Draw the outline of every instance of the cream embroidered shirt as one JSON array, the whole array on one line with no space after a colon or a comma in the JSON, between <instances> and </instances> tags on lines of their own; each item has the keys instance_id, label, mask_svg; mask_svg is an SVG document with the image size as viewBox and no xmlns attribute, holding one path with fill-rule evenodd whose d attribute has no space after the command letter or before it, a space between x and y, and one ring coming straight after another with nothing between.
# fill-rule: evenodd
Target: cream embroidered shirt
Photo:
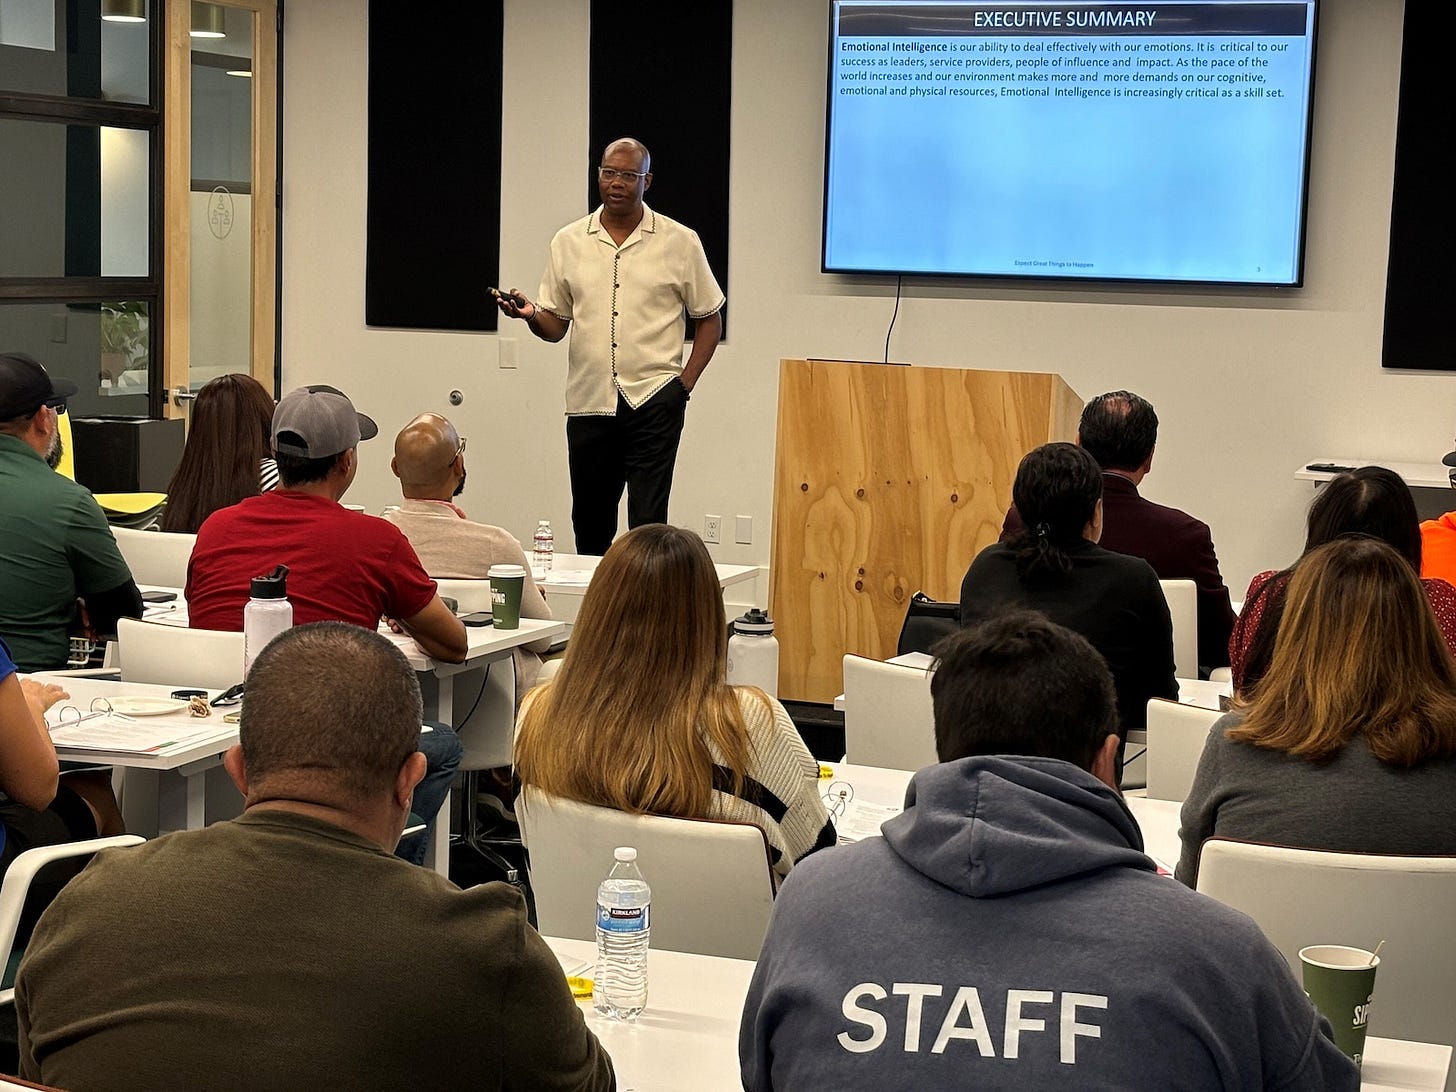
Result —
<instances>
[{"instance_id":1,"label":"cream embroidered shirt","mask_svg":"<svg viewBox=\"0 0 1456 1092\"><path fill-rule=\"evenodd\" d=\"M618 392L634 410L682 372L686 313L698 319L717 312L726 300L709 267L697 233L644 205L642 221L619 248L600 222L600 209L560 230L552 240L548 264L536 298L537 304L571 324L566 395L567 415L614 415Z\"/></svg>"}]
</instances>

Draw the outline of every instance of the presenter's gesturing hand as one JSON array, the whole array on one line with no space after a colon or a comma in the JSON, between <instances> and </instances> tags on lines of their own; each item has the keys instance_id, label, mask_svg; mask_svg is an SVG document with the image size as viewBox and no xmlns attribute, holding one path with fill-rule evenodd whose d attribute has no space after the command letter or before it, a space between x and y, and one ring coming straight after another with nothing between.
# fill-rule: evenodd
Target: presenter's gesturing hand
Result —
<instances>
[{"instance_id":1,"label":"presenter's gesturing hand","mask_svg":"<svg viewBox=\"0 0 1456 1092\"><path fill-rule=\"evenodd\" d=\"M550 311L540 308L517 289L513 288L507 292L491 289L500 311L507 316L525 321L531 332L544 341L555 343L560 341L567 332L568 324Z\"/></svg>"}]
</instances>

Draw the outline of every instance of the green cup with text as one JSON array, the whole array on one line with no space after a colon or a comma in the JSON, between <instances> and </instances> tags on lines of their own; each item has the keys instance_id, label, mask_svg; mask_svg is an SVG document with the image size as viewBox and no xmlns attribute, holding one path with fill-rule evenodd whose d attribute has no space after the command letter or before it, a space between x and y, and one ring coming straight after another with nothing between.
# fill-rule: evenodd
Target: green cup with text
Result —
<instances>
[{"instance_id":1,"label":"green cup with text","mask_svg":"<svg viewBox=\"0 0 1456 1092\"><path fill-rule=\"evenodd\" d=\"M491 596L495 630L514 630L520 628L520 617L522 597L527 570L521 565L499 564L490 566L487 574L491 585Z\"/></svg>"},{"instance_id":2,"label":"green cup with text","mask_svg":"<svg viewBox=\"0 0 1456 1092\"><path fill-rule=\"evenodd\" d=\"M1368 1021L1372 1006L1376 972L1380 958L1368 950L1338 945L1318 945L1302 948L1299 953L1302 966L1304 990L1321 1014L1331 1022L1335 1045L1359 1066L1362 1061Z\"/></svg>"}]
</instances>

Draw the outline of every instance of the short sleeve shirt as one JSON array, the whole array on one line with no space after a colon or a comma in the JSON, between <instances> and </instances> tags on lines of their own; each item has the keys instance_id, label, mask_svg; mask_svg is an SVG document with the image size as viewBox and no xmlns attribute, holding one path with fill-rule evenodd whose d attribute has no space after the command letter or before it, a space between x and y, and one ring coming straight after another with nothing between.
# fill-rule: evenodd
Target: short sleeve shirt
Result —
<instances>
[{"instance_id":1,"label":"short sleeve shirt","mask_svg":"<svg viewBox=\"0 0 1456 1092\"><path fill-rule=\"evenodd\" d=\"M0 434L0 584L0 630L21 670L32 671L64 668L69 655L69 634L77 598L110 591L131 582L131 573L118 548L104 514L88 490L51 469L34 449L18 438Z\"/></svg>"},{"instance_id":2,"label":"short sleeve shirt","mask_svg":"<svg viewBox=\"0 0 1456 1092\"><path fill-rule=\"evenodd\" d=\"M600 209L560 230L552 240L548 264L536 298L540 306L571 323L566 400L567 415L615 415L618 394L635 409L682 372L685 314L699 319L717 312L725 301L696 232L644 206L641 223L619 248L600 222Z\"/></svg>"},{"instance_id":3,"label":"short sleeve shirt","mask_svg":"<svg viewBox=\"0 0 1456 1092\"><path fill-rule=\"evenodd\" d=\"M194 628L234 631L243 629L243 609L249 599L251 578L272 571L279 563L288 566L287 592L296 625L333 619L375 629L382 615L409 619L430 605L437 587L425 572L408 540L398 528L381 518L347 509L326 498L279 488L214 513L202 524L189 562L186 592L190 625Z\"/></svg>"}]
</instances>

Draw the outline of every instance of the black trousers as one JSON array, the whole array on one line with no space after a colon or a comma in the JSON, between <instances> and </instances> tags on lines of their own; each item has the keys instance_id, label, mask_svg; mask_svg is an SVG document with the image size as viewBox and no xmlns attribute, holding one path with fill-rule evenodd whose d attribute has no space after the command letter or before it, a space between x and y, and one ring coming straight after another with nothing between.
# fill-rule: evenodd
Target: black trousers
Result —
<instances>
[{"instance_id":1,"label":"black trousers","mask_svg":"<svg viewBox=\"0 0 1456 1092\"><path fill-rule=\"evenodd\" d=\"M573 502L572 519L577 553L604 555L616 535L619 503L625 486L627 492L629 528L667 521L669 496L689 392L676 377L634 411L618 393L616 415L584 415L567 417L568 457Z\"/></svg>"}]
</instances>

